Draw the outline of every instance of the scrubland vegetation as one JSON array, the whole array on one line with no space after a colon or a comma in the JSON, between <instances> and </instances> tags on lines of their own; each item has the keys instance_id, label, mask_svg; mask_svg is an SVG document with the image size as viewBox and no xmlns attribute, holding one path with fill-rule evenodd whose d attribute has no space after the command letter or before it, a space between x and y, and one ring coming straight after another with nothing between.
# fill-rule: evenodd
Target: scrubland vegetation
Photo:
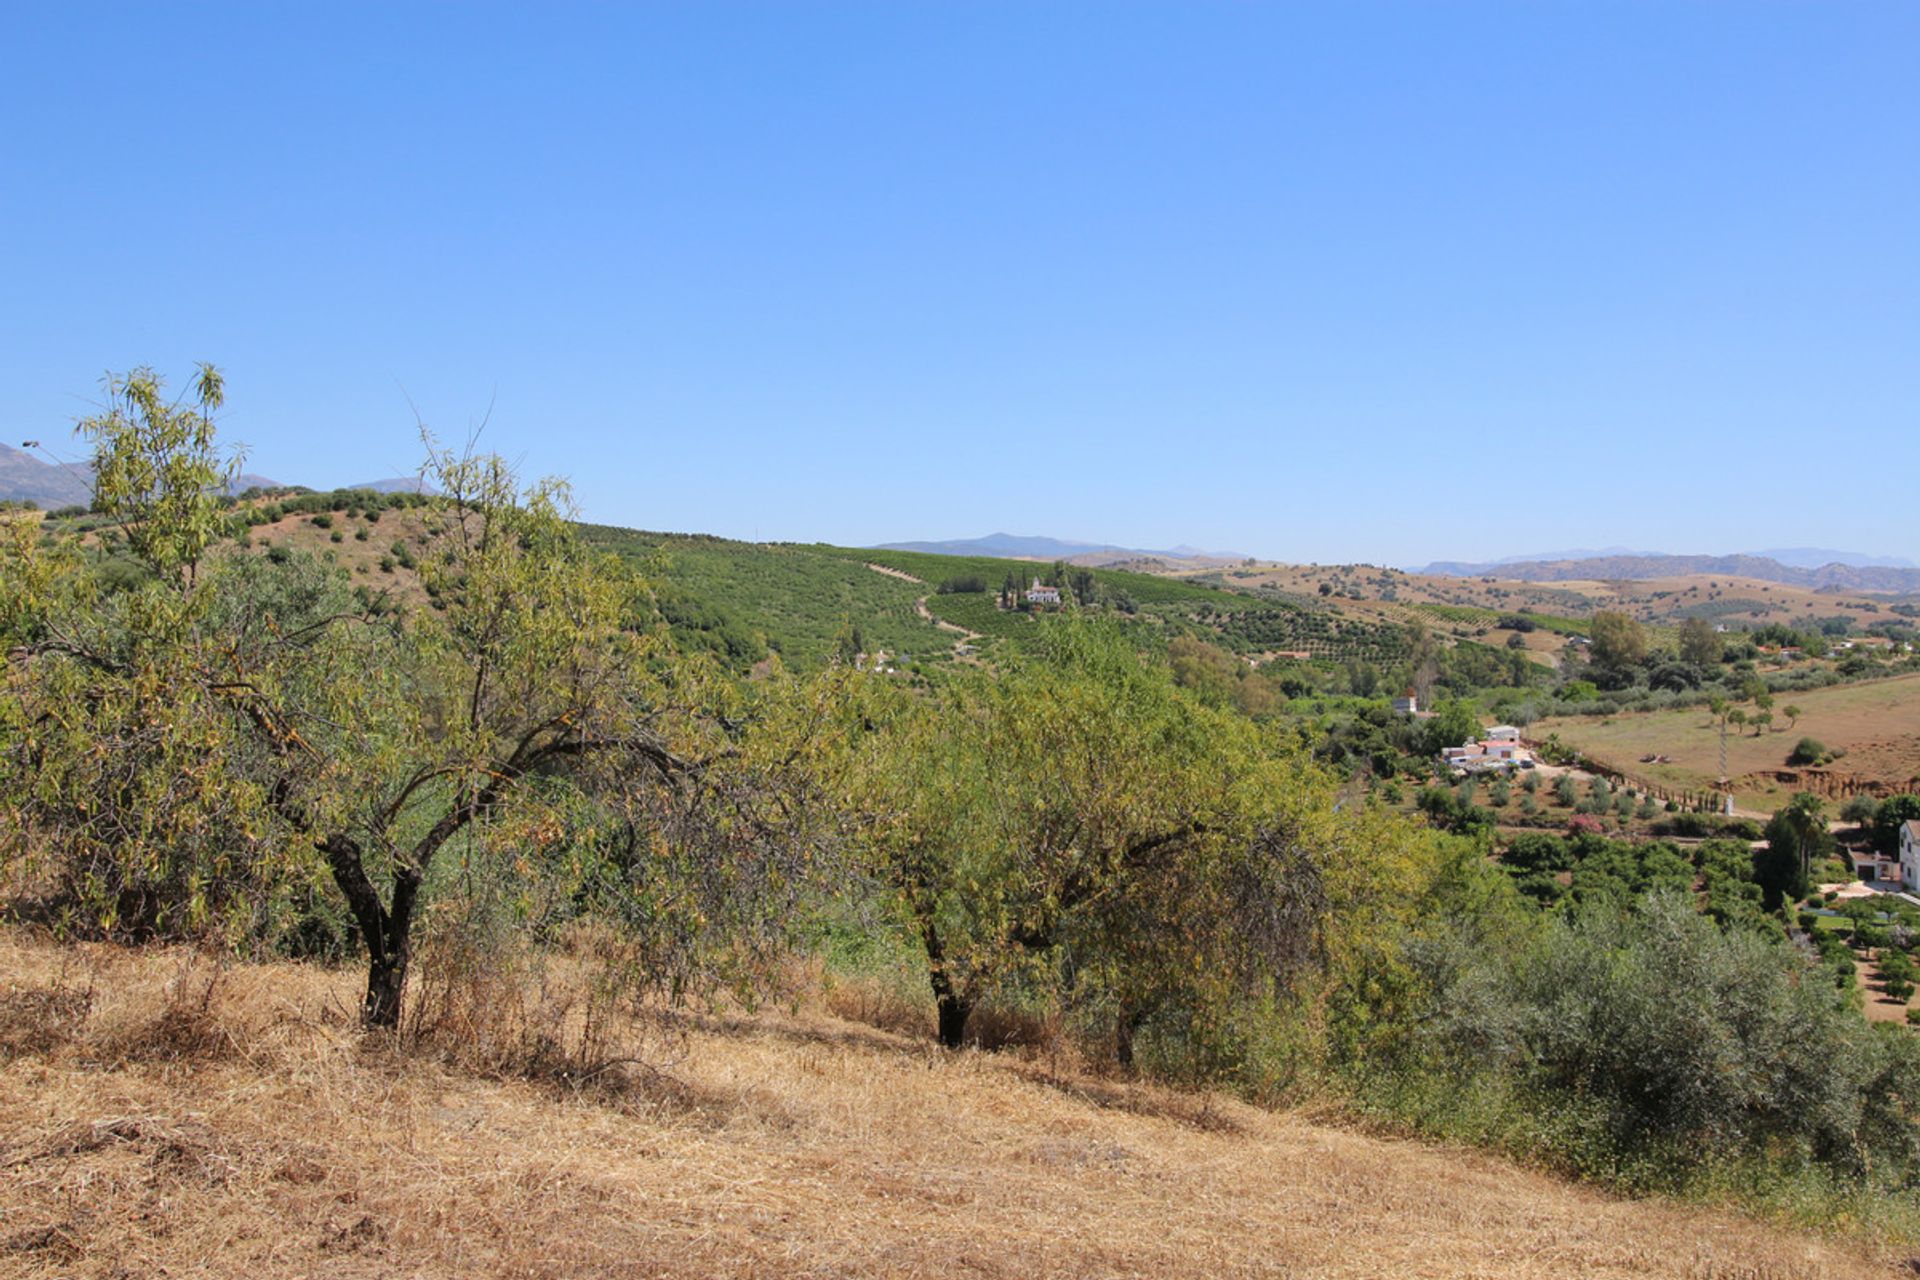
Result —
<instances>
[{"instance_id":1,"label":"scrubland vegetation","mask_svg":"<svg viewBox=\"0 0 1920 1280\"><path fill-rule=\"evenodd\" d=\"M583 1226L686 1251L675 1265L711 1266L716 1241L818 1270L892 1265L874 1255L806 1253L843 1169L803 1174L823 1132L858 1148L848 1111L754 1094L752 1046L789 1033L751 1010L827 1003L903 1038L842 1028L816 1051L829 1079L888 1076L955 1050L1001 1048L1003 1062L946 1068L950 1089L903 1085L893 1108L930 1148L969 1143L970 1159L918 1165L899 1184L915 1195L982 1196L974 1166L1002 1167L1039 1139L1026 1108L1064 1106L1031 1086L1151 1100L1171 1121L1056 1115L1070 1169L1155 1170L1224 1229L1275 1231L1271 1172L1235 1184L1199 1173L1217 1124L1251 1136L1232 1158L1254 1165L1296 1141L1294 1123L1250 1108L1300 1107L1402 1133L1481 1146L1627 1193L1707 1199L1881 1241L1920 1232L1920 1044L1904 1026L1870 1025L1817 948L1789 939L1790 872L1704 844L1693 852L1546 843L1493 859L1484 828L1426 823L1354 788L1328 737L1242 688L1217 644L1143 644L1143 627L1208 615L1176 586L1161 623L1112 608L1064 609L991 656L896 677L820 660L765 664L747 679L729 618L704 615L571 522L564 489L520 484L504 463L429 449L434 497L408 503L418 599L356 591L353 576L312 551L244 554L219 494L233 464L219 451L212 416L223 398L207 370L185 405L144 372L111 386L109 408L83 425L98 451L93 529L8 519L0 549L0 828L24 978L7 993L7 1150L34 1161L180 1161L251 1189L250 1205L289 1195L310 1230L453 1270L456 1201L408 1191L388 1123L438 1170L485 1157L434 1105L466 1113L553 1090L641 1124L576 1113L550 1121L596 1149L693 1142L679 1107L810 1133L776 1155L757 1137L694 1160L695 1222L753 1201L711 1191L721 1166L792 1197L784 1225L689 1239L684 1220ZM144 1024L116 1029L93 1020L85 968L129 971L112 947L192 946L244 961L251 995L228 1014L216 985L183 977ZM322 1152L278 1144L219 1097L244 1062L256 1105L296 1109L338 1085L348 1097L382 1095ZM1058 1213L988 1221L1046 1270L1143 1271L1167 1263L1149 1216L1101 1219L1141 1237L1068 1263ZM153 1119L156 1057L195 1063L193 1109L232 1131ZM507 1215L543 1199L496 1185L475 1266L500 1267L526 1245ZM548 1188L562 1168L524 1136L489 1141L509 1176ZM629 1153L586 1181L621 1206L649 1192ZM289 1176L389 1207L359 1216L271 1186ZM21 1248L55 1269L95 1227L44 1223L44 1243ZM1408 635L1406 661L1461 670L1488 659ZM928 591L855 564L819 583ZM1321 1242L1320 1274L1378 1274ZM1221 1270L1270 1266L1228 1242ZM1464 704L1429 724L1441 737L1471 722ZM275 983L312 997L270 1017ZM1328 1137L1352 1170L1376 1148Z\"/></svg>"}]
</instances>

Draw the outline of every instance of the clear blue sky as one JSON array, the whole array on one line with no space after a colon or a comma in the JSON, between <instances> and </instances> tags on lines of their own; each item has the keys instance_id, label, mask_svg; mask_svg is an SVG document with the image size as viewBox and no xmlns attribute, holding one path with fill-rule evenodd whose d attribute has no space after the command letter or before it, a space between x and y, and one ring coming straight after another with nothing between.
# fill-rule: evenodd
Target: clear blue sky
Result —
<instances>
[{"instance_id":1,"label":"clear blue sky","mask_svg":"<svg viewBox=\"0 0 1920 1280\"><path fill-rule=\"evenodd\" d=\"M0 30L0 436L61 439L103 370L214 359L230 375L228 429L266 475L323 487L412 469L414 411L455 437L493 408L484 440L536 472L569 474L589 518L644 527L849 543L1015 531L1148 545L1188 542L1289 559L1415 562L1616 543L1685 552L1812 544L1920 557L1920 7L1911 3L1635 3L729 4L9 6Z\"/></svg>"}]
</instances>

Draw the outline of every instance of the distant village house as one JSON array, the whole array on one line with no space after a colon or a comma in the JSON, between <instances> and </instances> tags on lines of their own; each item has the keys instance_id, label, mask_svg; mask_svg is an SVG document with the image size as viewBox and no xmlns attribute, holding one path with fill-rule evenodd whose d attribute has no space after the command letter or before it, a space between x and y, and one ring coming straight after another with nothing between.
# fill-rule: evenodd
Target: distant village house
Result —
<instances>
[{"instance_id":1,"label":"distant village house","mask_svg":"<svg viewBox=\"0 0 1920 1280\"><path fill-rule=\"evenodd\" d=\"M1060 587L1043 585L1036 576L1024 596L1029 603L1037 605L1059 606L1062 601Z\"/></svg>"},{"instance_id":2,"label":"distant village house","mask_svg":"<svg viewBox=\"0 0 1920 1280\"><path fill-rule=\"evenodd\" d=\"M1506 772L1522 766L1530 757L1521 748L1516 735L1513 739L1499 740L1487 739L1471 742L1463 746L1444 748L1440 753L1442 762L1458 773Z\"/></svg>"}]
</instances>

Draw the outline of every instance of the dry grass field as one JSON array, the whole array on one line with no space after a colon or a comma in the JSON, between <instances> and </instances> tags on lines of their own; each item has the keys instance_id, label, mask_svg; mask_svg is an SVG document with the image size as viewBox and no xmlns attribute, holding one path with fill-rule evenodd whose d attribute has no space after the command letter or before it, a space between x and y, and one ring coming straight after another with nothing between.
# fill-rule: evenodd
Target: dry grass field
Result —
<instances>
[{"instance_id":1,"label":"dry grass field","mask_svg":"<svg viewBox=\"0 0 1920 1280\"><path fill-rule=\"evenodd\" d=\"M1911 1274L1906 1256L1857 1242L1792 1234L1719 1212L1613 1198L1480 1155L1370 1136L1298 1116L1087 1076L1012 1055L958 1054L819 1012L694 1020L639 1068L587 1090L481 1072L365 1040L351 1028L354 975L286 965L217 970L185 953L55 947L0 933L0 1275L24 1277L1138 1276L1411 1277L1686 1277L1692 1280L1831 1280Z\"/></svg>"},{"instance_id":2,"label":"dry grass field","mask_svg":"<svg viewBox=\"0 0 1920 1280\"><path fill-rule=\"evenodd\" d=\"M270 546L283 546L332 560L347 571L352 582L376 593L391 593L399 603L416 606L426 603L418 577L394 558L392 548L396 542L405 543L413 553L424 547L423 528L419 514L405 510L386 510L375 521L341 512L326 513L331 527L316 525L312 514L292 514L249 531L250 554L265 554ZM366 539L355 536L364 530Z\"/></svg>"},{"instance_id":3,"label":"dry grass field","mask_svg":"<svg viewBox=\"0 0 1920 1280\"><path fill-rule=\"evenodd\" d=\"M1910 675L1777 696L1774 728L1758 736L1749 728L1728 727L1727 768L1735 783L1736 801L1744 808L1776 810L1797 788L1784 759L1802 735L1847 752L1824 771L1832 776L1904 789L1920 777L1920 675ZM1716 720L1705 707L1601 717L1563 717L1541 720L1528 729L1529 738L1543 739L1550 733L1604 762L1674 787L1708 787L1718 775L1720 734ZM1781 711L1788 704L1800 706L1804 713L1792 730ZM1641 755L1667 755L1670 764L1639 764Z\"/></svg>"},{"instance_id":4,"label":"dry grass field","mask_svg":"<svg viewBox=\"0 0 1920 1280\"><path fill-rule=\"evenodd\" d=\"M1185 573L1191 578L1217 574L1229 585L1248 588L1262 586L1307 597L1316 596L1324 583L1335 592L1328 603L1364 614L1368 604L1435 605L1500 612L1535 612L1579 619L1597 610L1620 610L1651 624L1671 624L1693 612L1738 625L1756 626L1772 622L1804 626L1817 617L1850 616L1860 625L1898 618L1888 610L1890 597L1865 593L1831 593L1762 580L1709 575L1619 581L1581 580L1542 582L1411 574L1396 570L1353 565L1336 566L1261 564ZM1438 630L1453 633L1461 629L1430 616L1426 620ZM1346 591L1357 593L1359 600L1343 598Z\"/></svg>"}]
</instances>

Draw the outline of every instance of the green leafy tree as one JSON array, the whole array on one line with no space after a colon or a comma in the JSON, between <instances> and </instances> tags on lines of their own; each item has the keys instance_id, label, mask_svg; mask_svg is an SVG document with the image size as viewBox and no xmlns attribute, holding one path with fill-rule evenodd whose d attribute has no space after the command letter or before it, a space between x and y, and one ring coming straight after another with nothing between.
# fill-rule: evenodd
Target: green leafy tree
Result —
<instances>
[{"instance_id":1,"label":"green leafy tree","mask_svg":"<svg viewBox=\"0 0 1920 1280\"><path fill-rule=\"evenodd\" d=\"M107 398L104 411L81 420L77 430L93 443L94 508L111 518L136 559L157 574L192 581L207 547L225 531L221 500L243 461L238 451L221 454L213 415L225 404L224 378L211 363L198 365L190 403L167 398L163 380L150 368L139 368L123 378L108 376L102 384Z\"/></svg>"},{"instance_id":2,"label":"green leafy tree","mask_svg":"<svg viewBox=\"0 0 1920 1280\"><path fill-rule=\"evenodd\" d=\"M1618 668L1638 666L1645 661L1649 648L1645 628L1627 614L1615 611L1599 611L1592 616L1589 625L1593 661L1600 666Z\"/></svg>"},{"instance_id":3,"label":"green leafy tree","mask_svg":"<svg viewBox=\"0 0 1920 1280\"><path fill-rule=\"evenodd\" d=\"M1765 846L1754 853L1755 878L1764 891L1767 910L1775 910L1782 901L1804 897L1809 888L1811 867L1821 859L1831 855L1834 845L1824 820L1823 803L1818 796L1798 792L1769 822L1765 831Z\"/></svg>"},{"instance_id":4,"label":"green leafy tree","mask_svg":"<svg viewBox=\"0 0 1920 1280\"><path fill-rule=\"evenodd\" d=\"M1441 704L1433 717L1425 722L1422 738L1422 750L1429 755L1436 755L1444 748L1461 746L1477 737L1482 728L1479 717L1467 703L1455 701Z\"/></svg>"},{"instance_id":5,"label":"green leafy tree","mask_svg":"<svg viewBox=\"0 0 1920 1280\"><path fill-rule=\"evenodd\" d=\"M1879 804L1874 821L1874 846L1884 857L1898 853L1901 827L1909 821L1920 820L1920 795L1902 794L1887 798Z\"/></svg>"},{"instance_id":6,"label":"green leafy tree","mask_svg":"<svg viewBox=\"0 0 1920 1280\"><path fill-rule=\"evenodd\" d=\"M16 535L5 542L0 605L8 654L0 799L12 812L7 851L54 859L66 917L109 933L252 932L259 914L330 881L368 958L364 1021L379 1028L397 1025L419 921L447 849L497 853L511 874L537 876L561 858L613 893L608 909L693 948L701 919L736 927L733 955L765 954L742 938L771 936L781 912L755 913L799 884L811 852L793 795L778 793L774 779L798 777L748 734L755 721L701 664L679 661L652 616L645 584L581 542L557 483L521 488L504 462L431 449L431 478L444 496L425 508L421 579L437 605L402 617L357 602L339 574L306 557L216 557L213 572L193 572L211 537L199 493L212 436L198 431L158 438L148 411L106 416L92 427L102 476L155 476L102 499L141 532L129 542L147 576L125 587L86 571L90 552L75 540L47 548ZM658 849L643 878L608 870L609 824L633 846Z\"/></svg>"},{"instance_id":7,"label":"green leafy tree","mask_svg":"<svg viewBox=\"0 0 1920 1280\"><path fill-rule=\"evenodd\" d=\"M1723 650L1722 637L1705 618L1693 617L1685 620L1679 629L1678 652L1684 661L1702 667L1711 667L1720 661Z\"/></svg>"},{"instance_id":8,"label":"green leafy tree","mask_svg":"<svg viewBox=\"0 0 1920 1280\"><path fill-rule=\"evenodd\" d=\"M1192 1045L1231 1039L1234 1012L1271 1000L1310 969L1326 915L1341 893L1362 889L1331 856L1349 822L1368 828L1391 821L1371 806L1336 820L1332 783L1275 737L1234 713L1198 705L1179 693L1161 669L1142 665L1122 635L1096 623L1068 619L1048 624L1039 648L996 675L964 673L931 702L893 688L872 689L861 719L876 726L860 802L875 878L890 888L926 961L943 1044L962 1044L970 1016L983 1002L1020 992L1055 1003L1076 1019L1105 1026L1116 1061L1131 1062L1135 1036L1151 1026Z\"/></svg>"},{"instance_id":9,"label":"green leafy tree","mask_svg":"<svg viewBox=\"0 0 1920 1280\"><path fill-rule=\"evenodd\" d=\"M1849 798L1839 813L1842 819L1853 824L1862 831L1867 831L1872 826L1878 811L1880 802L1872 796L1863 794Z\"/></svg>"}]
</instances>

